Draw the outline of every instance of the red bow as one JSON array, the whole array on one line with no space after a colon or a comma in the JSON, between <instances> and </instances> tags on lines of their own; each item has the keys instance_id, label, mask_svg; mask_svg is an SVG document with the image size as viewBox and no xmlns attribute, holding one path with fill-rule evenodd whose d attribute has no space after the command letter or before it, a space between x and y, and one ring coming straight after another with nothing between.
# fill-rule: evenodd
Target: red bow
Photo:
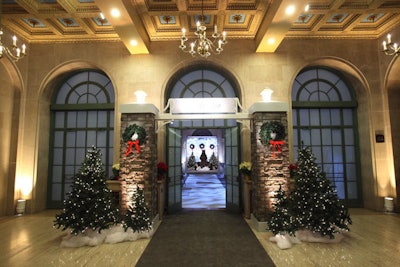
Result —
<instances>
[{"instance_id":1,"label":"red bow","mask_svg":"<svg viewBox=\"0 0 400 267\"><path fill-rule=\"evenodd\" d=\"M281 146L284 145L284 141L278 141L270 140L270 144L272 145L272 149L273 157L274 158L276 157L275 153L275 149L277 149L279 153L280 152L283 150L281 150Z\"/></svg>"},{"instance_id":2,"label":"red bow","mask_svg":"<svg viewBox=\"0 0 400 267\"><path fill-rule=\"evenodd\" d=\"M135 147L139 154L140 154L139 140L134 140L136 141L130 141L126 142L128 143L128 148L125 154L126 157L131 151L133 145L135 145Z\"/></svg>"}]
</instances>

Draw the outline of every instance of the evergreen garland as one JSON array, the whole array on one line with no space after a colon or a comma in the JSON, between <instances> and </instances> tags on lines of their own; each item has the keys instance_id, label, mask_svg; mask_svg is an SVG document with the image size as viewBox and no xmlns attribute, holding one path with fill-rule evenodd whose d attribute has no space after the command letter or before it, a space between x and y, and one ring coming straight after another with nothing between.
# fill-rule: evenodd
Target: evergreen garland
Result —
<instances>
[{"instance_id":1,"label":"evergreen garland","mask_svg":"<svg viewBox=\"0 0 400 267\"><path fill-rule=\"evenodd\" d=\"M263 123L260 129L260 137L262 144L267 145L271 144L270 143L271 137L271 133L276 133L276 135L275 140L280 141L280 140L284 140L286 136L285 127L281 122L277 121L269 121L264 123Z\"/></svg>"},{"instance_id":2,"label":"evergreen garland","mask_svg":"<svg viewBox=\"0 0 400 267\"><path fill-rule=\"evenodd\" d=\"M132 198L134 204L130 205L125 215L123 225L126 232L129 227L135 232L139 232L150 231L152 228L152 224L150 220L149 211L145 202L143 188L142 190L138 185L135 193Z\"/></svg>"},{"instance_id":3,"label":"evergreen garland","mask_svg":"<svg viewBox=\"0 0 400 267\"><path fill-rule=\"evenodd\" d=\"M131 141L131 138L134 133L135 133L138 135L139 145L141 145L145 143L146 137L146 132L144 128L136 124L132 124L127 127L126 128L123 134L123 141L126 142Z\"/></svg>"},{"instance_id":4,"label":"evergreen garland","mask_svg":"<svg viewBox=\"0 0 400 267\"><path fill-rule=\"evenodd\" d=\"M64 208L61 214L56 215L54 226L58 228L63 227L63 231L67 229L71 229L71 233L75 235L86 232L88 229L100 231L120 222L118 209L115 207L111 191L107 186L105 173L101 159L101 151L93 147L88 150L85 159L78 173L73 178L72 190L64 201Z\"/></svg>"}]
</instances>

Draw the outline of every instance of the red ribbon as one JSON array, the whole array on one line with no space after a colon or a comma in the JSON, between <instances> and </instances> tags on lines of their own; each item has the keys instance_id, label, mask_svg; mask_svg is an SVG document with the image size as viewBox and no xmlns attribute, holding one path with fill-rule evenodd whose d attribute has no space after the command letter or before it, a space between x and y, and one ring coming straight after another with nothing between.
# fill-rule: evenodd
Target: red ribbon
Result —
<instances>
[{"instance_id":1,"label":"red ribbon","mask_svg":"<svg viewBox=\"0 0 400 267\"><path fill-rule=\"evenodd\" d=\"M277 149L278 152L281 152L282 151L281 146L284 145L284 141L278 141L270 140L270 144L272 145L272 149L273 157L274 158L276 157L275 153L275 149Z\"/></svg>"},{"instance_id":2,"label":"red ribbon","mask_svg":"<svg viewBox=\"0 0 400 267\"><path fill-rule=\"evenodd\" d=\"M134 140L136 141L130 141L126 142L128 143L128 148L125 154L126 157L131 151L133 145L135 145L135 147L139 154L140 154L139 140Z\"/></svg>"}]
</instances>

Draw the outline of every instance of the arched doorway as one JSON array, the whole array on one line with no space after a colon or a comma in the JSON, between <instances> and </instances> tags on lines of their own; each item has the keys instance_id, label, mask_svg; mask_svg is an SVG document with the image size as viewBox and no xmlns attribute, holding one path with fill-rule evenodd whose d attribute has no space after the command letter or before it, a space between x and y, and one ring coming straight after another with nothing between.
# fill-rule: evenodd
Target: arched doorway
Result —
<instances>
[{"instance_id":1,"label":"arched doorway","mask_svg":"<svg viewBox=\"0 0 400 267\"><path fill-rule=\"evenodd\" d=\"M240 211L240 189L238 179L239 146L240 142L239 135L239 126L236 119L212 118L207 119L197 118L195 119L182 119L171 121L167 126L167 145L168 176L167 205L170 213L186 207L196 208L196 206L183 201L187 200L182 194L194 177L199 179L197 190L207 183L218 186L218 192L223 196L215 198L217 202L209 202L206 206L200 204L197 208L224 208L236 212ZM206 99L217 98L240 98L237 82L229 73L222 69L209 64L199 64L177 72L168 84L166 92L166 99L177 98L202 98ZM203 111L198 113L211 113L214 107L205 103ZM191 183L189 190L196 190L195 183ZM220 202L222 198L224 203Z\"/></svg>"}]
</instances>

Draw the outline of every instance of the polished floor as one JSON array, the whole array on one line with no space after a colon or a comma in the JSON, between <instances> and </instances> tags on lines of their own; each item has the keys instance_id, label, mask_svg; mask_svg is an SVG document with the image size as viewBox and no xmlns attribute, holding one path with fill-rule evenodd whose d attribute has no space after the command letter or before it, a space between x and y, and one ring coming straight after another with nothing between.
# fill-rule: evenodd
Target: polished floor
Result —
<instances>
[{"instance_id":1,"label":"polished floor","mask_svg":"<svg viewBox=\"0 0 400 267\"><path fill-rule=\"evenodd\" d=\"M65 248L60 247L61 238L67 233L52 227L56 211L48 210L37 214L29 215L4 217L0 218L0 266L5 267L36 266L44 267L53 266L70 266L103 267L113 266L117 267L134 266L148 244L150 239L142 239L132 242L127 242L115 244L103 244L95 247ZM319 266L317 267L334 266L391 267L400 265L400 215L375 212L363 209L351 209L350 211L353 222L350 230L340 244L302 243L287 250L280 250L276 245L268 240L272 233L252 230L277 267L284 267L291 266L302 267Z\"/></svg>"},{"instance_id":2,"label":"polished floor","mask_svg":"<svg viewBox=\"0 0 400 267\"><path fill-rule=\"evenodd\" d=\"M218 178L217 174L189 174L182 187L182 208L187 209L222 209L226 207L226 193L225 184L223 180Z\"/></svg>"}]
</instances>

